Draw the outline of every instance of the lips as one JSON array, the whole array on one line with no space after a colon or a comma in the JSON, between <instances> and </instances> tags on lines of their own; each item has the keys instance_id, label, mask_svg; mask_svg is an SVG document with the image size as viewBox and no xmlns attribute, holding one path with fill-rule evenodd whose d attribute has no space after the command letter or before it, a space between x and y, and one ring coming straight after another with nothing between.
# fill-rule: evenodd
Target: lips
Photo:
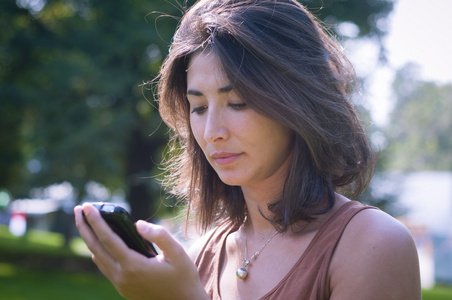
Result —
<instances>
[{"instance_id":1,"label":"lips","mask_svg":"<svg viewBox=\"0 0 452 300\"><path fill-rule=\"evenodd\" d=\"M225 165L230 164L238 160L242 153L219 152L218 152L215 152L211 154L211 158L214 160L217 165Z\"/></svg>"}]
</instances>

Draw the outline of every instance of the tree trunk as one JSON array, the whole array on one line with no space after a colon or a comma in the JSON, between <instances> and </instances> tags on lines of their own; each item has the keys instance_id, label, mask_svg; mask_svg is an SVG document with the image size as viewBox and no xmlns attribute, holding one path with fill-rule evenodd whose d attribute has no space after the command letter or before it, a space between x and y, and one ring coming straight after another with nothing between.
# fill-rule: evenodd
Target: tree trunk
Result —
<instances>
[{"instance_id":1,"label":"tree trunk","mask_svg":"<svg viewBox=\"0 0 452 300\"><path fill-rule=\"evenodd\" d=\"M134 128L130 134L130 138L128 143L127 158L127 199L130 205L132 217L135 221L141 219L147 220L151 215L153 207L153 202L151 190L151 179L150 177L152 165L151 156L154 151L151 141L148 136L146 139L141 130Z\"/></svg>"}]
</instances>

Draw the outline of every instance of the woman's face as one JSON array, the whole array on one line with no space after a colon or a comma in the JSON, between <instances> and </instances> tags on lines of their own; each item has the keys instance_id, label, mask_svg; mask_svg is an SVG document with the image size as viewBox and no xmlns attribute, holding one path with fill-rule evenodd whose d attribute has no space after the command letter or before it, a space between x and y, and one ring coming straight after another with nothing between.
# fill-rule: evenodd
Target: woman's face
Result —
<instances>
[{"instance_id":1,"label":"woman's face","mask_svg":"<svg viewBox=\"0 0 452 300\"><path fill-rule=\"evenodd\" d=\"M285 127L247 107L246 99L242 99L234 92L233 85L228 79L221 67L218 57L213 52L195 54L191 59L187 72L187 97L190 104L190 119L191 129L197 142L202 149L206 157L223 182L230 185L258 187L267 182L273 182L276 178L279 183L284 180L287 174L291 149L291 136L289 130Z\"/></svg>"}]
</instances>

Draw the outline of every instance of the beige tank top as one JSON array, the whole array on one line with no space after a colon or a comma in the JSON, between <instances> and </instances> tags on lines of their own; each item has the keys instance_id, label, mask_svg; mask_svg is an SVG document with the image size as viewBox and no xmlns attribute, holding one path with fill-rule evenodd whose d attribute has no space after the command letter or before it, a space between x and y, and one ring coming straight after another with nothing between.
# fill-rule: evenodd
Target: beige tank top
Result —
<instances>
[{"instance_id":1,"label":"beige tank top","mask_svg":"<svg viewBox=\"0 0 452 300\"><path fill-rule=\"evenodd\" d=\"M341 206L318 231L308 247L285 277L269 292L260 299L265 300L290 300L294 299L311 300L327 300L330 296L327 284L329 265L334 252L344 230L351 219L359 212L365 209L374 208L360 203L356 201L351 201ZM214 231L195 261L201 280L208 295L213 299L221 299L219 291L219 280L221 256L224 255L225 242L228 235L238 229L231 226L228 221L220 226Z\"/></svg>"}]
</instances>

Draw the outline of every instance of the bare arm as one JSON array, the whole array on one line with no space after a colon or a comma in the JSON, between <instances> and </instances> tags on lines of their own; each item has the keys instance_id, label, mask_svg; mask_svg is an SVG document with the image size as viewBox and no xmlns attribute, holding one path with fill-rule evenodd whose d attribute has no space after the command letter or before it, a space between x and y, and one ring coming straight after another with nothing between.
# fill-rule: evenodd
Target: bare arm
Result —
<instances>
[{"instance_id":1,"label":"bare arm","mask_svg":"<svg viewBox=\"0 0 452 300\"><path fill-rule=\"evenodd\" d=\"M416 248L411 235L407 229L399 222L383 212L375 210L365 210L353 218L345 231L343 236L333 257L330 269L330 278L331 300L344 300L348 299L361 300L387 300L391 299L404 300L421 300L421 293L418 256Z\"/></svg>"},{"instance_id":2,"label":"bare arm","mask_svg":"<svg viewBox=\"0 0 452 300\"><path fill-rule=\"evenodd\" d=\"M163 253L153 258L148 258L128 248L125 244L108 226L94 207L90 205L78 206L74 209L77 227L82 237L93 254L93 260L101 271L112 283L121 295L128 299L209 299L201 284L196 268L180 244L172 238L166 230L159 226L142 221L137 222L137 230L144 238L156 244ZM84 211L91 228L83 221L82 210Z\"/></svg>"}]
</instances>

